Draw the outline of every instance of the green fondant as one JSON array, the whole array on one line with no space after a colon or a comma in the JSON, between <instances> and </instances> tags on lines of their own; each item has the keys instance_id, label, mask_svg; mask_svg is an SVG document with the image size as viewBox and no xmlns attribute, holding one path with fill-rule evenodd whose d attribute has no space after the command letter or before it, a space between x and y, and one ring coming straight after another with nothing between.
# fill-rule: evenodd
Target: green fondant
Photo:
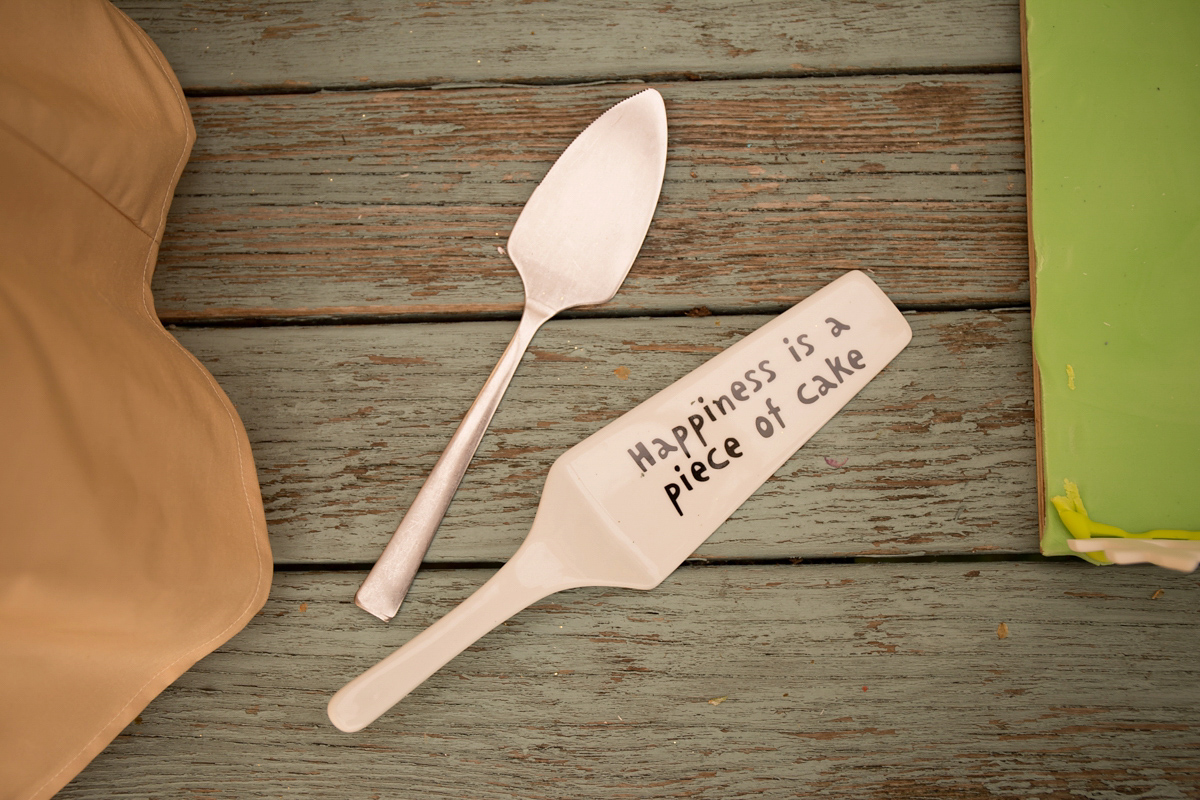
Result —
<instances>
[{"instance_id":1,"label":"green fondant","mask_svg":"<svg viewBox=\"0 0 1200 800\"><path fill-rule=\"evenodd\" d=\"M1068 478L1079 485L1096 517L1125 530L1200 529L1200 3L1193 0L1102 3L1026 0L1030 104L1035 313L1033 341L1040 372L1043 452L1040 477L1047 498ZM1049 510L1044 523L1043 552L1069 555L1067 530L1058 515Z\"/></svg>"}]
</instances>

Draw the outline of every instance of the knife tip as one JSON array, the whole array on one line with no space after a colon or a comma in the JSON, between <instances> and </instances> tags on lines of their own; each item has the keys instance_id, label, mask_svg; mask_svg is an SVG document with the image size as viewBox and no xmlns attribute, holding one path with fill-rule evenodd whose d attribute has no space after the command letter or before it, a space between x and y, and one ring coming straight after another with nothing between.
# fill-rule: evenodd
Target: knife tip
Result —
<instances>
[{"instance_id":1,"label":"knife tip","mask_svg":"<svg viewBox=\"0 0 1200 800\"><path fill-rule=\"evenodd\" d=\"M666 127L666 111L664 98L656 88L647 88L629 97L614 107L623 106L627 108L634 106L638 107L637 113L657 119L662 127Z\"/></svg>"},{"instance_id":2,"label":"knife tip","mask_svg":"<svg viewBox=\"0 0 1200 800\"><path fill-rule=\"evenodd\" d=\"M660 92L656 88L647 88L628 98L625 102L629 102L641 99L644 102L653 102L657 105L664 105L664 100Z\"/></svg>"}]
</instances>

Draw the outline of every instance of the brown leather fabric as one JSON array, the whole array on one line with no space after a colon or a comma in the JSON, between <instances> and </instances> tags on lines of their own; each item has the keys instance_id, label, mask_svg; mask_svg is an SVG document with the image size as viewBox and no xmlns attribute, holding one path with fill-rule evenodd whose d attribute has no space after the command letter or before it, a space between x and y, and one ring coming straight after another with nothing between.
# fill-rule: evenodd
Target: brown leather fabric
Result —
<instances>
[{"instance_id":1,"label":"brown leather fabric","mask_svg":"<svg viewBox=\"0 0 1200 800\"><path fill-rule=\"evenodd\" d=\"M154 313L149 283L170 199L195 137L178 83L158 50L135 25L103 0L0 0L0 799L51 797L94 757L169 683L245 625L267 599L271 568L264 516L248 440L233 407L207 371L162 327Z\"/></svg>"}]
</instances>

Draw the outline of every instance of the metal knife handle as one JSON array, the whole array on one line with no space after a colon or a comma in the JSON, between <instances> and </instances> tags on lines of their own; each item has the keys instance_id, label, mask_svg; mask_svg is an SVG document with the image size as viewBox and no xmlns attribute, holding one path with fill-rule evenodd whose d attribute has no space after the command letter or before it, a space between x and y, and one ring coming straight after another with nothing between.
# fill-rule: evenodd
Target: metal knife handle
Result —
<instances>
[{"instance_id":1,"label":"metal knife handle","mask_svg":"<svg viewBox=\"0 0 1200 800\"><path fill-rule=\"evenodd\" d=\"M354 732L368 725L465 649L505 620L540 599L561 590L581 585L581 581L572 579L557 559L543 551L531 560L527 553L519 551L504 566L473 594L443 617L367 671L352 680L334 695L328 705L328 716L335 726L344 732Z\"/></svg>"},{"instance_id":2,"label":"metal knife handle","mask_svg":"<svg viewBox=\"0 0 1200 800\"><path fill-rule=\"evenodd\" d=\"M355 604L384 621L390 620L399 608L440 523L533 335L554 314L527 302L516 332L472 405L459 425L382 554L355 595Z\"/></svg>"}]
</instances>

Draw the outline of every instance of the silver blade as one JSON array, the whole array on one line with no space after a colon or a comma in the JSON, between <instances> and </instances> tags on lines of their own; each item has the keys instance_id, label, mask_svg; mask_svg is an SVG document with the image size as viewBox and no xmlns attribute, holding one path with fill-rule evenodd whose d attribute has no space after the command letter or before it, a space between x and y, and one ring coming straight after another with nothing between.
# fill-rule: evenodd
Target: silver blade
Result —
<instances>
[{"instance_id":1,"label":"silver blade","mask_svg":"<svg viewBox=\"0 0 1200 800\"><path fill-rule=\"evenodd\" d=\"M612 107L582 132L562 154L527 202L508 239L508 252L525 284L527 299L550 309L605 302L616 293L641 247L659 197L665 168L667 133L665 106L661 94L650 88Z\"/></svg>"}]
</instances>

